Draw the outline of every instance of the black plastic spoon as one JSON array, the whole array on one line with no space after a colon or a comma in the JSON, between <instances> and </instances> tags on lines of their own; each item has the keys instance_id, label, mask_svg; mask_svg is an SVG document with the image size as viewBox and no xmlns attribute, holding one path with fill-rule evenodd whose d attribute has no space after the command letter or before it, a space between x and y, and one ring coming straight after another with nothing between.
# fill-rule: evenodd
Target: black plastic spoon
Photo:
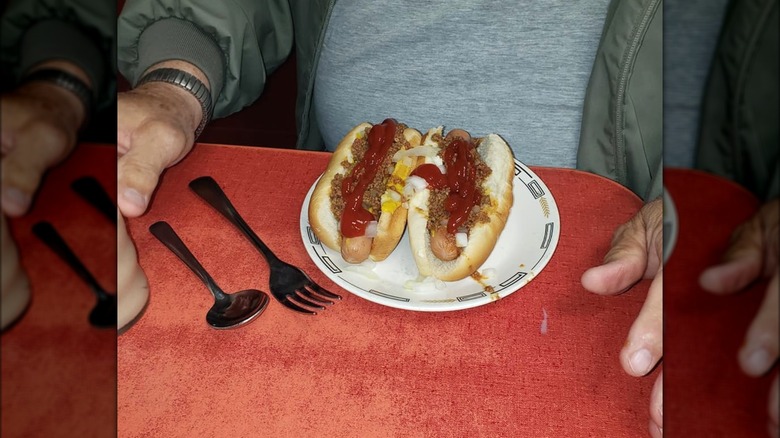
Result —
<instances>
[{"instance_id":1,"label":"black plastic spoon","mask_svg":"<svg viewBox=\"0 0 780 438\"><path fill-rule=\"evenodd\" d=\"M97 303L90 313L89 318L89 322L94 326L104 328L116 327L117 321L117 300L116 296L105 291L73 252L64 240L52 225L48 222L43 221L35 224L32 229L33 233L66 262L87 284L97 296Z\"/></svg>"},{"instance_id":2,"label":"black plastic spoon","mask_svg":"<svg viewBox=\"0 0 780 438\"><path fill-rule=\"evenodd\" d=\"M256 289L249 289L230 294L223 292L213 279L198 261L167 222L161 221L151 224L149 231L169 249L203 281L215 299L215 303L208 312L206 318L208 324L217 329L226 329L240 326L249 322L254 319L263 312L269 301L269 295Z\"/></svg>"}]
</instances>

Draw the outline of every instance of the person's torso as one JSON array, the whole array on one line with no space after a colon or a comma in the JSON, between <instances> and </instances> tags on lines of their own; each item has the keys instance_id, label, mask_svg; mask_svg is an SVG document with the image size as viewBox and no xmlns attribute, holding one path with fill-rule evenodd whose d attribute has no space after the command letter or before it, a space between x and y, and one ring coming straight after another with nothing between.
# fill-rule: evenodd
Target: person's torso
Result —
<instances>
[{"instance_id":1,"label":"person's torso","mask_svg":"<svg viewBox=\"0 0 780 438\"><path fill-rule=\"evenodd\" d=\"M566 0L541 2L441 1L424 3L405 1L392 3L339 0L334 6L321 49L314 90L314 107L326 148L332 149L349 129L363 121L378 123L389 116L422 131L442 124L447 129L464 128L476 136L498 133L512 146L516 158L530 165L575 167L583 101L609 0L576 1Z\"/></svg>"},{"instance_id":2,"label":"person's torso","mask_svg":"<svg viewBox=\"0 0 780 438\"><path fill-rule=\"evenodd\" d=\"M664 101L663 106L664 134L664 165L672 167L693 167L699 132L701 105L716 46L729 0L665 0L665 13L664 38L671 42L664 47Z\"/></svg>"}]
</instances>

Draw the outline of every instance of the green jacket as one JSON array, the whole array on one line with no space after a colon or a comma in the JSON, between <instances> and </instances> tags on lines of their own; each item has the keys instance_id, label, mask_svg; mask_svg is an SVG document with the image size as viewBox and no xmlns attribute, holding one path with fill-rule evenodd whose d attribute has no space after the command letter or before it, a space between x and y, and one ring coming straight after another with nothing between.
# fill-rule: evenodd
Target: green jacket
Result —
<instances>
[{"instance_id":1,"label":"green jacket","mask_svg":"<svg viewBox=\"0 0 780 438\"><path fill-rule=\"evenodd\" d=\"M116 30L115 26L116 4L115 0L14 0L8 2L0 23L0 58L2 62L4 79L14 83L30 68L43 61L54 59L65 59L79 66L89 75L94 87L97 109L103 109L115 103L116 89Z\"/></svg>"},{"instance_id":2,"label":"green jacket","mask_svg":"<svg viewBox=\"0 0 780 438\"><path fill-rule=\"evenodd\" d=\"M722 29L705 94L701 115L700 134L696 167L726 177L746 187L761 199L768 200L780 196L780 167L778 127L778 106L780 102L778 61L779 55L778 18L778 0L736 0L731 3Z\"/></svg>"},{"instance_id":3,"label":"green jacket","mask_svg":"<svg viewBox=\"0 0 780 438\"><path fill-rule=\"evenodd\" d=\"M296 110L298 149L322 150L323 144L312 103L314 81L320 46L335 0L235 0L229 3L195 0L185 2L170 0L137 1L129 0L120 16L118 26L118 63L120 71L134 84L152 64L169 59L181 59L195 64L207 75L214 91L216 117L226 116L253 102L261 93L267 76L285 60L294 47L298 66L297 81L299 86ZM600 174L624 184L647 200L661 193L662 157L662 57L662 0L613 0L606 21L586 100L578 158L578 168Z\"/></svg>"}]
</instances>

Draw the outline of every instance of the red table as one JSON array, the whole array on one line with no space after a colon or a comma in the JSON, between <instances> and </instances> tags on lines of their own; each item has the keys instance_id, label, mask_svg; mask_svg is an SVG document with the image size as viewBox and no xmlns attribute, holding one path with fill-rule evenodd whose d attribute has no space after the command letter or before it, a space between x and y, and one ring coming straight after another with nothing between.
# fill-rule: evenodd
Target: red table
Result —
<instances>
[{"instance_id":1,"label":"red table","mask_svg":"<svg viewBox=\"0 0 780 438\"><path fill-rule=\"evenodd\" d=\"M116 150L114 146L96 145L79 145L68 159L48 173L28 215L9 221L10 229L19 249L21 261L28 274L32 297L27 313L0 336L2 373L2 436L14 437L100 437L113 436L116 426L116 331L94 328L88 324L88 315L97 299L87 286L59 257L31 233L33 223L43 220L50 221L99 283L110 291L116 286L116 227L69 188L71 182L83 176L94 176L114 197L116 180Z\"/></svg>"},{"instance_id":2,"label":"red table","mask_svg":"<svg viewBox=\"0 0 780 438\"><path fill-rule=\"evenodd\" d=\"M760 304L768 283L760 280L743 293L720 296L711 294L698 287L698 277L704 269L717 263L728 246L730 236L735 227L753 215L759 205L758 200L743 188L727 180L695 170L666 169L664 182L675 204L679 219L679 236L674 250L665 267L664 315L665 319L664 346L664 431L667 437L709 437L766 436L768 388L777 369L762 378L752 378L742 374L737 361L737 352L743 341L746 331Z\"/></svg>"},{"instance_id":3,"label":"red table","mask_svg":"<svg viewBox=\"0 0 780 438\"><path fill-rule=\"evenodd\" d=\"M391 436L635 437L647 435L650 392L658 370L644 378L628 377L619 366L618 354L650 284L645 281L621 297L602 297L584 291L578 279L587 268L599 263L608 249L613 230L636 212L643 202L626 189L606 179L574 170L534 169L551 190L559 206L562 227L559 246L549 265L523 289L495 303L463 311L438 313L404 311L375 304L340 289L315 267L302 245L298 223L305 194L326 166L328 153L199 144L186 160L166 172L147 215L127 222L150 285L150 302L144 314L118 341L118 436L123 437L333 436L344 437ZM240 233L186 187L193 178L212 175L252 227L281 258L299 266L323 286L344 295L344 300L315 317L295 314L272 300L264 314L244 328L219 332L206 326L205 315L214 300L195 276L147 230L157 220L168 221L221 286L229 292L247 288L269 289L267 264ZM540 333L543 310L548 314L548 332Z\"/></svg>"}]
</instances>

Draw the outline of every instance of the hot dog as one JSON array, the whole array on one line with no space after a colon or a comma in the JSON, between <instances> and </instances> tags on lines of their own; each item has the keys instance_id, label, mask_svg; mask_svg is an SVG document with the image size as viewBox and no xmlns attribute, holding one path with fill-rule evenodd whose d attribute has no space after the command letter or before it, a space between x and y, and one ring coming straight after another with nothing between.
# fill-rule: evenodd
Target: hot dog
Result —
<instances>
[{"instance_id":1,"label":"hot dog","mask_svg":"<svg viewBox=\"0 0 780 438\"><path fill-rule=\"evenodd\" d=\"M512 190L514 162L511 150L500 136L493 134L474 139L464 130L452 130L444 137L442 126L428 131L420 148L429 150L424 159L407 180L405 191L413 193L409 201L408 228L412 253L420 274L446 281L460 280L474 273L485 261L492 251L500 234L504 228L513 200Z\"/></svg>"},{"instance_id":2,"label":"hot dog","mask_svg":"<svg viewBox=\"0 0 780 438\"><path fill-rule=\"evenodd\" d=\"M341 141L334 152L324 174L318 182L312 194L308 211L309 221L314 233L323 244L336 251L340 251L344 260L350 263L360 263L369 258L374 261L384 260L395 249L405 229L407 216L406 200L403 195L405 179L417 165L418 158L413 156L401 156L397 153L420 145L421 137L420 132L392 119L388 119L379 124L362 123L351 130Z\"/></svg>"}]
</instances>

